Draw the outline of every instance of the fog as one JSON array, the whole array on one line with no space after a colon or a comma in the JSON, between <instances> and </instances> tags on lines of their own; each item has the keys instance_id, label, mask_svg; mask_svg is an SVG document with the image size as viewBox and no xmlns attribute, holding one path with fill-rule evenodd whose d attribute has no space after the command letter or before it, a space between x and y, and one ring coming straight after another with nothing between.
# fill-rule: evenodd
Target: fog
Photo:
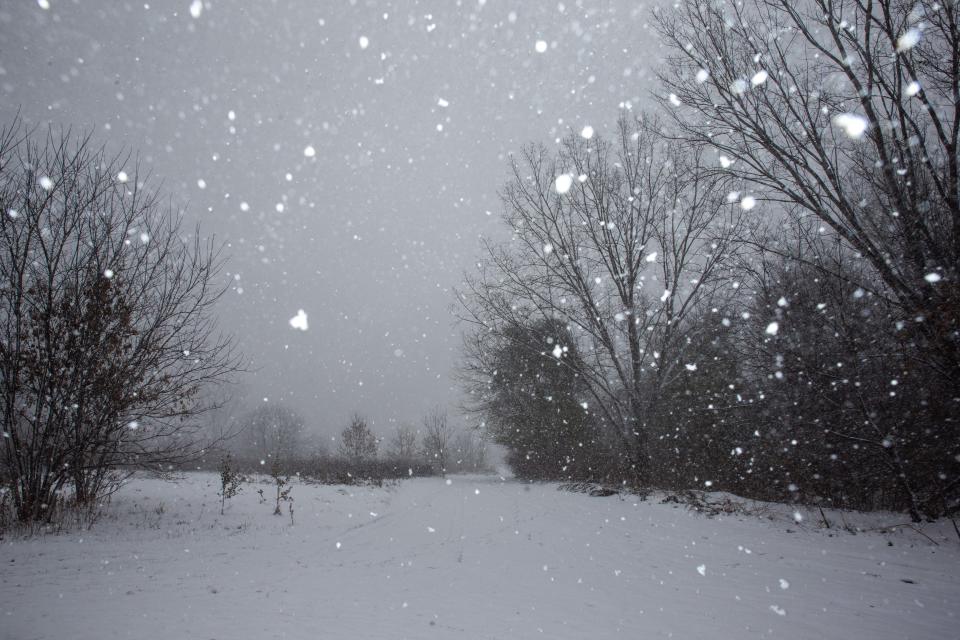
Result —
<instances>
[{"instance_id":1,"label":"fog","mask_svg":"<svg viewBox=\"0 0 960 640\"><path fill-rule=\"evenodd\" d=\"M223 329L235 333L250 370L238 387L246 405L279 400L305 413L311 426L334 434L356 410L385 432L392 421L414 421L434 404L455 410L462 394L452 378L461 342L451 309L460 275L476 261L480 236L500 234L498 190L507 177L509 153L532 141L547 142L588 125L601 133L615 123L619 109L645 101L656 49L643 24L645 6L635 2L568 3L442 2L382 3L253 2L89 3L50 0L48 10L36 2L10 3L0 10L0 117L9 122L18 111L29 126L56 125L92 133L114 151L132 150L156 187L226 245L230 288L221 305ZM308 317L308 331L293 329L288 322L302 308Z\"/></svg>"}]
</instances>

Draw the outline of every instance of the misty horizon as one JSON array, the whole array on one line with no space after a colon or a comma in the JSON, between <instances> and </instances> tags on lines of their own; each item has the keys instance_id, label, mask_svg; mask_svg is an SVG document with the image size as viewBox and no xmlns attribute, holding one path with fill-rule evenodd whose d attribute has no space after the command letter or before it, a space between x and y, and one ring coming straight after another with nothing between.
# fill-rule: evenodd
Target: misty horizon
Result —
<instances>
[{"instance_id":1,"label":"misty horizon","mask_svg":"<svg viewBox=\"0 0 960 640\"><path fill-rule=\"evenodd\" d=\"M364 414L384 436L399 422L416 423L435 405L455 412L464 395L453 378L462 345L452 309L461 275L479 260L481 236L504 237L498 192L508 178L509 155L529 143L555 144L560 137L590 125L601 136L614 128L620 110L645 104L656 48L644 37L646 5L621 1L586 7L571 3L515 7L502 2L438 4L432 10L408 5L353 2L347 5L257 3L238 7L206 2L196 14L185 0L174 4L126 4L124 11L53 1L47 11L30 2L0 8L0 119L10 122L18 110L27 126L61 126L92 133L97 144L134 153L156 189L224 243L229 259L223 276L234 280L219 307L224 331L235 333L249 370L240 387L244 407L279 401L304 414L309 428L336 437L354 412ZM303 309L310 329L301 332L288 324Z\"/></svg>"}]
</instances>

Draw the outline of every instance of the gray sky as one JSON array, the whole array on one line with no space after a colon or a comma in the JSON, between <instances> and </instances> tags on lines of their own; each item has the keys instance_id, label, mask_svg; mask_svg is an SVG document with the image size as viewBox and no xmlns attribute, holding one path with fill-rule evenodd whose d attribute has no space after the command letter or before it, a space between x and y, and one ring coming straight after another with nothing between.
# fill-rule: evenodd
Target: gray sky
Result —
<instances>
[{"instance_id":1,"label":"gray sky","mask_svg":"<svg viewBox=\"0 0 960 640\"><path fill-rule=\"evenodd\" d=\"M612 128L625 101L637 106L654 87L655 41L646 26L648 5L640 2L432 2L208 1L200 5L189 0L137 2L60 0L19 0L0 5L0 117L8 123L19 106L28 124L60 124L93 131L102 142L133 149L167 194L228 245L233 286L222 303L223 327L234 332L254 371L243 380L249 402L284 401L305 414L310 426L333 434L355 410L373 419L379 432L389 432L391 420L414 421L434 404L454 408L461 396L451 376L461 345L451 311L454 286L479 255L479 236L501 234L497 193L507 176L507 155L531 140L546 142L590 124L600 135ZM296 331L287 323L302 307L309 316L309 331Z\"/></svg>"}]
</instances>

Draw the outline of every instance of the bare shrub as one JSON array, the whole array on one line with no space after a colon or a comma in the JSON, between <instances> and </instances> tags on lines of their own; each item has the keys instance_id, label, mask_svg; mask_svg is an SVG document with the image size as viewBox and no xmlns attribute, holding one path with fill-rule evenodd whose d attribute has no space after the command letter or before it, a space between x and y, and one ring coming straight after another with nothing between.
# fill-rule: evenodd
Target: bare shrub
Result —
<instances>
[{"instance_id":1,"label":"bare shrub","mask_svg":"<svg viewBox=\"0 0 960 640\"><path fill-rule=\"evenodd\" d=\"M93 505L110 491L117 477L113 470L158 469L196 456L202 449L197 418L213 406L203 388L221 382L239 367L232 340L219 332L212 309L228 285L217 278L224 260L219 245L182 225L182 216L148 188L136 166L93 146L90 139L52 130L34 136L16 122L0 131L0 353L0 376L3 380L0 413L3 432L2 465L18 520L47 520L62 491L69 486L76 505Z\"/></svg>"}]
</instances>

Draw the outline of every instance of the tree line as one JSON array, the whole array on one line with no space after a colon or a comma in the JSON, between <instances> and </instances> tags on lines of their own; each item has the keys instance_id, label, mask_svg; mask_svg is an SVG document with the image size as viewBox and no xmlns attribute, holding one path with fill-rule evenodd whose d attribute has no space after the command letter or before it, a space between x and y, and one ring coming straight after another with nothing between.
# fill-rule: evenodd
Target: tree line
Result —
<instances>
[{"instance_id":1,"label":"tree line","mask_svg":"<svg viewBox=\"0 0 960 640\"><path fill-rule=\"evenodd\" d=\"M423 417L419 428L407 423L399 423L388 437L377 436L366 418L359 414L354 414L335 440L329 441L308 429L305 419L294 410L280 403L270 403L257 408L239 417L231 431L235 434L221 446L230 452L239 468L248 471L262 470L277 462L286 473L301 472L316 478L325 478L350 484L361 481L429 475L487 471L489 466L486 443L475 430L454 429L444 409L433 408Z\"/></svg>"},{"instance_id":2,"label":"tree line","mask_svg":"<svg viewBox=\"0 0 960 640\"><path fill-rule=\"evenodd\" d=\"M0 361L2 442L0 446L0 526L10 518L27 523L59 520L68 509L91 513L137 469L162 474L197 466L221 451L234 449L253 460L306 465L314 476L340 481L486 469L486 444L472 432L455 432L439 408L426 417L421 430L399 427L384 456L378 456L379 441L358 415L344 431L335 457L320 442L312 451L305 447L303 418L281 405L268 405L239 420L232 419L231 385L243 371L243 361L232 337L219 330L214 307L230 285L221 272L225 261L222 244L185 225L183 212L164 201L129 155L112 155L86 137L64 129L30 130L18 118L0 130Z\"/></svg>"},{"instance_id":3,"label":"tree line","mask_svg":"<svg viewBox=\"0 0 960 640\"><path fill-rule=\"evenodd\" d=\"M609 137L571 134L556 149L531 144L512 157L510 179L501 192L507 241L486 241L478 269L466 275L458 294L465 329L462 375L472 410L521 478L583 479L651 487L709 487L767 499L815 502L842 507L903 509L919 520L960 511L960 32L957 5L929 0L759 0L704 2L683 1L654 11L653 24L666 51L651 113L625 109ZM90 138L62 130L28 131L19 119L0 130L0 463L0 510L26 522L49 520L68 503L91 508L136 469L163 472L182 467L234 433L206 429L225 397L215 392L242 371L242 357L216 323L215 304L227 289L222 245L184 224L183 213L161 198L133 159L95 147ZM389 443L397 458L410 456L439 474L482 451L482 442L452 433L443 414L435 411L420 428L400 427ZM380 444L360 417L341 434L339 459L376 459ZM281 415L252 418L245 436L260 446L302 452L300 440L274 428Z\"/></svg>"},{"instance_id":4,"label":"tree line","mask_svg":"<svg viewBox=\"0 0 960 640\"><path fill-rule=\"evenodd\" d=\"M909 511L915 519L956 513L960 506L960 338L958 334L960 245L960 33L956 5L888 0L687 2L654 11L654 26L667 49L654 112L624 112L609 138L571 133L556 149L530 144L511 158L511 176L501 193L507 241L485 241L480 266L466 275L458 294L465 337L462 373L470 407L522 477L608 480L642 486L719 488L758 498Z\"/></svg>"}]
</instances>

